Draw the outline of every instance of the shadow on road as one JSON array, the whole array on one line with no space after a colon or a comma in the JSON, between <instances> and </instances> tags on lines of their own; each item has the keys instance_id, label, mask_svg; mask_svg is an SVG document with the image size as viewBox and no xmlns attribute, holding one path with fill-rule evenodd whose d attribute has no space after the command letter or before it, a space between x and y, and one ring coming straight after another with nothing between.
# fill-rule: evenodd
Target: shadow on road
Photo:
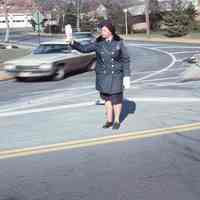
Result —
<instances>
[{"instance_id":1,"label":"shadow on road","mask_svg":"<svg viewBox=\"0 0 200 200\"><path fill-rule=\"evenodd\" d=\"M136 103L133 101L132 101L125 99L123 102L122 112L120 118L120 122L122 122L126 119L129 114L134 114L136 110Z\"/></svg>"}]
</instances>

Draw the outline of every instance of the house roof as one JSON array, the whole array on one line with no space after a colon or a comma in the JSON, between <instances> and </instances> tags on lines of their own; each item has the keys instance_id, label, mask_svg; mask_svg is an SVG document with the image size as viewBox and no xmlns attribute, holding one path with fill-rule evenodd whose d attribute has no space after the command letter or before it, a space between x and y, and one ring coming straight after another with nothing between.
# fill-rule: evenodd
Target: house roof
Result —
<instances>
[{"instance_id":1,"label":"house roof","mask_svg":"<svg viewBox=\"0 0 200 200\"><path fill-rule=\"evenodd\" d=\"M132 16L143 15L145 11L145 5L143 4L137 4L139 5L135 5L131 7L127 8L128 11Z\"/></svg>"}]
</instances>

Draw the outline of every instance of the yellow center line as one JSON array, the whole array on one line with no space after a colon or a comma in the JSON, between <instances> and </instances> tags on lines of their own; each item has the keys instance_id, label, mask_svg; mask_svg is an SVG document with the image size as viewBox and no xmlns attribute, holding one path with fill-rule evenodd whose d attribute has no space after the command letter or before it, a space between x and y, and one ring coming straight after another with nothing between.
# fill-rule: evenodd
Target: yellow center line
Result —
<instances>
[{"instance_id":1,"label":"yellow center line","mask_svg":"<svg viewBox=\"0 0 200 200\"><path fill-rule=\"evenodd\" d=\"M68 141L61 143L39 146L34 147L17 149L0 151L0 159L4 159L18 157L27 156L46 153L70 149L74 149L86 147L94 146L102 144L109 144L118 142L122 142L130 140L140 139L158 136L169 134L173 134L179 132L185 132L200 129L200 123L190 123L192 124L188 124L171 127L167 128L153 129L135 132L126 133L113 135L88 139L76 140Z\"/></svg>"}]
</instances>

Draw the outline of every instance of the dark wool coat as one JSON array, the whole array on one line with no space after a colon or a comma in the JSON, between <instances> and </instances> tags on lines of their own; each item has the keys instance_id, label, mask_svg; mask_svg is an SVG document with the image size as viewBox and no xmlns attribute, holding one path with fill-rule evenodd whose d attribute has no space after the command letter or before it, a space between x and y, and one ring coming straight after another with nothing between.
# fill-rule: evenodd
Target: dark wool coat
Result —
<instances>
[{"instance_id":1,"label":"dark wool coat","mask_svg":"<svg viewBox=\"0 0 200 200\"><path fill-rule=\"evenodd\" d=\"M90 44L84 45L79 44L81 43L75 42L73 43L72 47L75 49L79 50L80 52L87 53L95 51L96 53L96 69L95 67L96 75L96 88L99 92L109 94L114 94L118 93L123 92L123 77L126 76L130 76L130 59L126 49L122 40L119 36L115 35L114 36L111 42L107 41L103 38L101 36L97 38L95 42Z\"/></svg>"}]
</instances>

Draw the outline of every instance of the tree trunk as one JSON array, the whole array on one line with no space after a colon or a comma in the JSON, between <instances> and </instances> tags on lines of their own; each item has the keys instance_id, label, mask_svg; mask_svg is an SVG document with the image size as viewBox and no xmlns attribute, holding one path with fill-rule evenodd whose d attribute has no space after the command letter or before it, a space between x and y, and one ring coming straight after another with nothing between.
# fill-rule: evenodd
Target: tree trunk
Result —
<instances>
[{"instance_id":1,"label":"tree trunk","mask_svg":"<svg viewBox=\"0 0 200 200\"><path fill-rule=\"evenodd\" d=\"M149 1L151 0L145 0L145 13L146 27L146 31L147 37L150 37L150 27L149 12Z\"/></svg>"},{"instance_id":2,"label":"tree trunk","mask_svg":"<svg viewBox=\"0 0 200 200\"><path fill-rule=\"evenodd\" d=\"M7 8L8 5L7 0L4 0L4 13L6 25L6 32L4 42L8 42L9 40L10 29L8 15L8 6Z\"/></svg>"},{"instance_id":3,"label":"tree trunk","mask_svg":"<svg viewBox=\"0 0 200 200\"><path fill-rule=\"evenodd\" d=\"M77 22L76 20L77 31L81 32L80 31L80 0L76 0L77 16Z\"/></svg>"}]
</instances>

